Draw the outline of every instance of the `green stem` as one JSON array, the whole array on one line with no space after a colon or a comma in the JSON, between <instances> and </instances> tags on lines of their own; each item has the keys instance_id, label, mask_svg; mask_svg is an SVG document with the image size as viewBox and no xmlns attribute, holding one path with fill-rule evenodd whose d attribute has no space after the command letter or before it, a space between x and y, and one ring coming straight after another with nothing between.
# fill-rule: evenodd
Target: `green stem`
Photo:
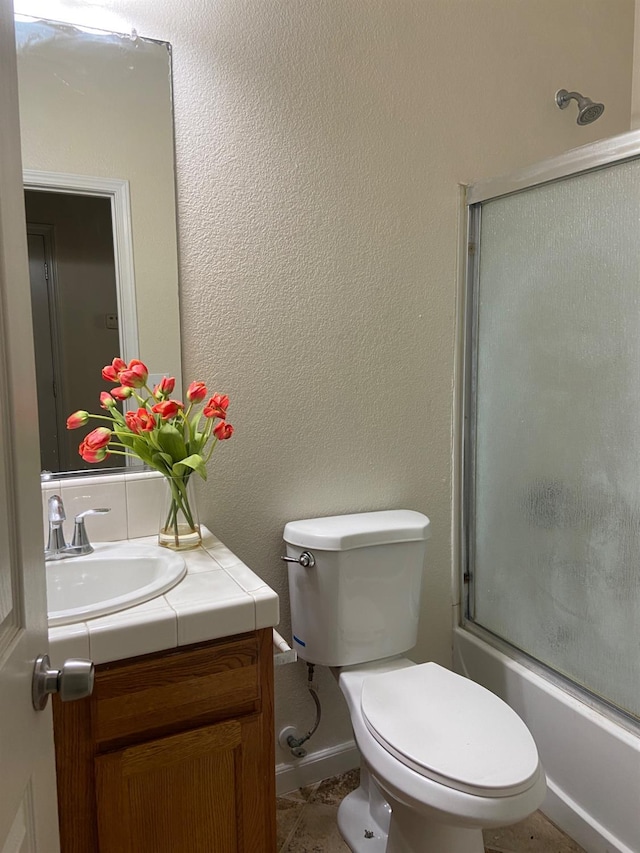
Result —
<instances>
[{"instance_id":1,"label":"green stem","mask_svg":"<svg viewBox=\"0 0 640 853\"><path fill-rule=\"evenodd\" d=\"M195 532L196 528L187 493L187 486L190 475L182 477L167 477L169 487L171 491L171 498L169 510L165 526L167 533L172 530L177 547L179 539L178 533L179 529L178 517L178 513L181 512L191 530Z\"/></svg>"},{"instance_id":2,"label":"green stem","mask_svg":"<svg viewBox=\"0 0 640 853\"><path fill-rule=\"evenodd\" d=\"M137 454L129 453L128 452L115 450L111 448L111 445L108 446L109 454L112 454L126 456L140 460L140 458Z\"/></svg>"},{"instance_id":3,"label":"green stem","mask_svg":"<svg viewBox=\"0 0 640 853\"><path fill-rule=\"evenodd\" d=\"M89 418L96 419L105 420L114 423L115 421L114 417L96 415L94 414L89 414Z\"/></svg>"},{"instance_id":4,"label":"green stem","mask_svg":"<svg viewBox=\"0 0 640 853\"><path fill-rule=\"evenodd\" d=\"M217 436L213 441L212 443L208 454L204 460L205 465L207 464L209 460L218 441L218 440Z\"/></svg>"}]
</instances>

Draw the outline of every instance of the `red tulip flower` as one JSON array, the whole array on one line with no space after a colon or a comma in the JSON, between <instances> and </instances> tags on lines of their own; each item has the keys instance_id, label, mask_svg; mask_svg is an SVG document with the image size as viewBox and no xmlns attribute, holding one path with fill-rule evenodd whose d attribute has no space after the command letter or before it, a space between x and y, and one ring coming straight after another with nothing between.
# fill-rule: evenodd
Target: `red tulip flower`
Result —
<instances>
[{"instance_id":1,"label":"red tulip flower","mask_svg":"<svg viewBox=\"0 0 640 853\"><path fill-rule=\"evenodd\" d=\"M85 425L89 419L89 412L82 410L78 410L72 414L67 418L66 425L67 429L70 430L78 428Z\"/></svg>"},{"instance_id":2,"label":"red tulip flower","mask_svg":"<svg viewBox=\"0 0 640 853\"><path fill-rule=\"evenodd\" d=\"M99 449L105 447L111 439L112 435L112 431L105 427L98 427L86 435L83 443L92 449Z\"/></svg>"},{"instance_id":3,"label":"red tulip flower","mask_svg":"<svg viewBox=\"0 0 640 853\"><path fill-rule=\"evenodd\" d=\"M150 412L145 408L141 407L135 412L127 412L125 415L126 424L131 431L139 435L144 432L149 432L156 428L156 420Z\"/></svg>"},{"instance_id":4,"label":"red tulip flower","mask_svg":"<svg viewBox=\"0 0 640 853\"><path fill-rule=\"evenodd\" d=\"M225 422L225 421L221 421L213 428L213 432L218 440L223 440L228 439L233 435L234 429L232 425Z\"/></svg>"},{"instance_id":5,"label":"red tulip flower","mask_svg":"<svg viewBox=\"0 0 640 853\"><path fill-rule=\"evenodd\" d=\"M94 463L102 462L110 455L105 447L103 448L94 449L88 446L84 440L79 447L79 453L83 460L87 462Z\"/></svg>"},{"instance_id":6,"label":"red tulip flower","mask_svg":"<svg viewBox=\"0 0 640 853\"><path fill-rule=\"evenodd\" d=\"M167 400L158 403L151 407L151 411L160 415L163 420L168 420L176 416L183 407L182 402L171 400Z\"/></svg>"},{"instance_id":7,"label":"red tulip flower","mask_svg":"<svg viewBox=\"0 0 640 853\"><path fill-rule=\"evenodd\" d=\"M203 409L203 415L208 418L219 418L223 420L225 419L227 410L229 403L229 397L226 395L214 394Z\"/></svg>"},{"instance_id":8,"label":"red tulip flower","mask_svg":"<svg viewBox=\"0 0 640 853\"><path fill-rule=\"evenodd\" d=\"M117 405L117 402L112 395L107 392L101 392L100 397L100 405L102 409L108 410L113 407Z\"/></svg>"},{"instance_id":9,"label":"red tulip flower","mask_svg":"<svg viewBox=\"0 0 640 853\"><path fill-rule=\"evenodd\" d=\"M176 382L175 378L166 376L151 391L148 386L148 368L141 360L133 359L127 364L122 358L115 358L101 370L103 378L116 386L100 393L101 415L78 410L67 418L67 429L75 429L86 425L91 417L108 423L110 428L102 425L88 433L79 447L79 453L86 462L100 462L112 455L137 458L166 477L172 485L173 507L166 523L179 529L178 516L182 513L190 525L193 521L184 489L194 472L206 480L206 466L218 441L230 439L235 429L226 420L229 398L226 394L213 394L205 404L208 394L206 383L199 381L190 382L186 394L188 410L182 402L171 398ZM137 408L123 412L117 403L135 399Z\"/></svg>"},{"instance_id":10,"label":"red tulip flower","mask_svg":"<svg viewBox=\"0 0 640 853\"><path fill-rule=\"evenodd\" d=\"M148 368L140 361L135 359L130 361L128 367L118 373L118 379L123 387L129 387L137 389L145 386L148 376Z\"/></svg>"},{"instance_id":11,"label":"red tulip flower","mask_svg":"<svg viewBox=\"0 0 640 853\"><path fill-rule=\"evenodd\" d=\"M205 384L199 381L195 381L190 384L186 395L188 400L192 403L200 402L207 396L207 389Z\"/></svg>"},{"instance_id":12,"label":"red tulip flower","mask_svg":"<svg viewBox=\"0 0 640 853\"><path fill-rule=\"evenodd\" d=\"M127 399L131 396L133 392L133 388L120 386L111 390L111 396L115 398L116 400L123 401Z\"/></svg>"},{"instance_id":13,"label":"red tulip flower","mask_svg":"<svg viewBox=\"0 0 640 853\"><path fill-rule=\"evenodd\" d=\"M119 382L119 373L127 368L126 362L119 358L114 358L111 365L105 366L102 371L102 376L105 380L115 382L113 383Z\"/></svg>"},{"instance_id":14,"label":"red tulip flower","mask_svg":"<svg viewBox=\"0 0 640 853\"><path fill-rule=\"evenodd\" d=\"M163 399L169 396L173 392L175 385L175 378L164 376L159 384L154 387L153 392L154 397Z\"/></svg>"},{"instance_id":15,"label":"red tulip flower","mask_svg":"<svg viewBox=\"0 0 640 853\"><path fill-rule=\"evenodd\" d=\"M102 461L108 456L107 447L112 436L112 431L105 427L98 427L87 435L79 447L79 453L84 460L90 462L97 462Z\"/></svg>"}]
</instances>

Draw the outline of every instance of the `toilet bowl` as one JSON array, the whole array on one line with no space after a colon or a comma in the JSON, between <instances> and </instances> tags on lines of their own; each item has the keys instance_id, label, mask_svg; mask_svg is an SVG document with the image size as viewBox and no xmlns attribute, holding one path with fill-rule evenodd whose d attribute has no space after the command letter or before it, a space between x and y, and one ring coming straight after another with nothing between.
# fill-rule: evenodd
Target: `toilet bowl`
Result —
<instances>
[{"instance_id":1,"label":"toilet bowl","mask_svg":"<svg viewBox=\"0 0 640 853\"><path fill-rule=\"evenodd\" d=\"M534 740L521 719L506 703L479 685L434 663L416 664L403 656L416 643L426 541L431 531L428 517L414 511L392 510L289 522L285 527L293 642L302 660L331 667L346 700L361 761L361 784L339 806L338 823L342 836L354 853L483 853L482 829L518 822L537 809L545 794L545 781Z\"/></svg>"},{"instance_id":2,"label":"toilet bowl","mask_svg":"<svg viewBox=\"0 0 640 853\"><path fill-rule=\"evenodd\" d=\"M478 685L433 663L417 665L403 657L334 671L350 711L352 727L362 761L360 787L344 799L339 808L338 823L343 838L355 853L484 853L482 829L518 822L537 809L545 795L545 780L533 739L523 722L505 702Z\"/></svg>"}]
</instances>

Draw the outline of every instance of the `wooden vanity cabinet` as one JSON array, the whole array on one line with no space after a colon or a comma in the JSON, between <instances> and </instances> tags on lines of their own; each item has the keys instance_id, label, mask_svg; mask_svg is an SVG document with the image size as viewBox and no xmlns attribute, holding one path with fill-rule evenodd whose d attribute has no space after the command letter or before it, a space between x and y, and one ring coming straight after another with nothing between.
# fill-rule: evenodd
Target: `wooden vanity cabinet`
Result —
<instances>
[{"instance_id":1,"label":"wooden vanity cabinet","mask_svg":"<svg viewBox=\"0 0 640 853\"><path fill-rule=\"evenodd\" d=\"M97 666L94 693L87 699L65 704L54 697L54 723L61 844L63 853L275 853L275 774L273 720L273 652L271 628L251 633Z\"/></svg>"}]
</instances>

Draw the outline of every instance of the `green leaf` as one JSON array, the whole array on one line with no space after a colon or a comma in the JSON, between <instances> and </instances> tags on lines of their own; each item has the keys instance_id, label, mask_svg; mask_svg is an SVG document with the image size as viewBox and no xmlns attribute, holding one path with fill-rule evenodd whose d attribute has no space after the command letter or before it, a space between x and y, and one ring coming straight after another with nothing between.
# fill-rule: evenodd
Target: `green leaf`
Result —
<instances>
[{"instance_id":1,"label":"green leaf","mask_svg":"<svg viewBox=\"0 0 640 853\"><path fill-rule=\"evenodd\" d=\"M198 432L196 431L194 435L193 441L189 442L189 447L192 453L201 454L203 447L206 442L206 436L204 432Z\"/></svg>"},{"instance_id":2,"label":"green leaf","mask_svg":"<svg viewBox=\"0 0 640 853\"><path fill-rule=\"evenodd\" d=\"M206 467L203 458L197 454L193 454L173 465L173 473L177 476L183 476L188 469L195 471L201 476L203 480L206 480Z\"/></svg>"},{"instance_id":3,"label":"green leaf","mask_svg":"<svg viewBox=\"0 0 640 853\"><path fill-rule=\"evenodd\" d=\"M201 412L196 412L192 417L190 421L190 430L192 434L196 434L197 432L198 425L200 421L202 414Z\"/></svg>"},{"instance_id":4,"label":"green leaf","mask_svg":"<svg viewBox=\"0 0 640 853\"><path fill-rule=\"evenodd\" d=\"M152 457L152 450L144 440L138 437L132 437L131 446L134 453L144 462L148 464L153 464Z\"/></svg>"},{"instance_id":5,"label":"green leaf","mask_svg":"<svg viewBox=\"0 0 640 853\"><path fill-rule=\"evenodd\" d=\"M170 455L174 463L182 461L187 455L187 450L182 433L175 426L168 424L164 424L157 430L157 440L159 445L162 450Z\"/></svg>"},{"instance_id":6,"label":"green leaf","mask_svg":"<svg viewBox=\"0 0 640 853\"><path fill-rule=\"evenodd\" d=\"M117 429L112 430L117 437L124 445L129 447L133 447L134 441L135 436L127 429Z\"/></svg>"},{"instance_id":7,"label":"green leaf","mask_svg":"<svg viewBox=\"0 0 640 853\"><path fill-rule=\"evenodd\" d=\"M155 452L152 456L152 462L153 466L164 474L166 474L172 470L173 464L173 460L169 454L162 452Z\"/></svg>"}]
</instances>

